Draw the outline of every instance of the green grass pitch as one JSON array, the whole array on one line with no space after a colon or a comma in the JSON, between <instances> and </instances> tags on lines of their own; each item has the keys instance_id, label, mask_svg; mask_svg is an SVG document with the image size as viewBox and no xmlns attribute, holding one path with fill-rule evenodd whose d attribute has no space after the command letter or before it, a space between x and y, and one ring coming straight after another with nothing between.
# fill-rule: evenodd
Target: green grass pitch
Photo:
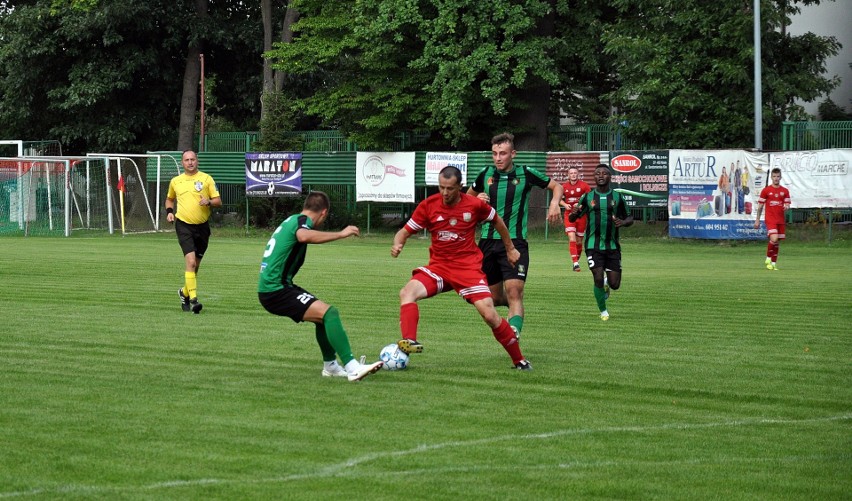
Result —
<instances>
[{"instance_id":1,"label":"green grass pitch","mask_svg":"<svg viewBox=\"0 0 852 501\"><path fill-rule=\"evenodd\" d=\"M765 242L724 244L630 237L625 230L623 285L609 300L610 322L599 321L589 271L570 272L564 237L532 240L522 348L536 369L531 374L510 370L511 362L472 307L451 292L422 302L419 337L426 347L403 372L382 371L358 384L323 377L312 326L269 315L258 304L255 293L259 261L267 236L214 236L198 277L202 315L182 313L175 293L183 279L183 262L174 234L100 238L1 238L0 248L0 499L815 499L849 499L852 489L852 257L848 243L783 242L777 272L763 268ZM390 257L391 235L374 235L311 247L297 282L339 309L356 354L376 358L381 347L398 339L398 292L414 267L426 263L428 241L413 237L398 260Z\"/></svg>"}]
</instances>

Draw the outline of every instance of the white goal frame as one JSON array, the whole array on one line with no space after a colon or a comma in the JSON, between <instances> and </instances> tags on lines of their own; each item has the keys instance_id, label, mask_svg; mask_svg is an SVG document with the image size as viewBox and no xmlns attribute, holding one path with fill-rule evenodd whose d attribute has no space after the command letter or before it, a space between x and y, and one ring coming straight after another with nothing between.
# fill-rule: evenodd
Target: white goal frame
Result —
<instances>
[{"instance_id":1,"label":"white goal frame","mask_svg":"<svg viewBox=\"0 0 852 501\"><path fill-rule=\"evenodd\" d=\"M120 169L120 163L123 159L132 163L132 164L142 189L149 215L151 216L153 224L153 232L160 231L161 183L162 180L161 175L163 171L162 158L166 157L175 163L176 170L175 175L181 174L179 167L171 155L156 154L116 153L87 153L86 157L104 157L108 159L107 176L109 180L109 170L113 160L116 164L116 169ZM141 176L141 172L137 163L134 159L156 159L156 176L155 180L156 186L153 211L149 202L148 191L146 188L147 180ZM113 232L112 227L109 233ZM112 203L109 199L107 203Z\"/></svg>"}]
</instances>

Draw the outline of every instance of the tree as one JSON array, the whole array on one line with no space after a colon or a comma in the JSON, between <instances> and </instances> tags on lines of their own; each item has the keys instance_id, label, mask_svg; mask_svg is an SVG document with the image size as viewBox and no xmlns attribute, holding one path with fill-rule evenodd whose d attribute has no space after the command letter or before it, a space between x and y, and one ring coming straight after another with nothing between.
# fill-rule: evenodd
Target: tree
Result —
<instances>
[{"instance_id":1,"label":"tree","mask_svg":"<svg viewBox=\"0 0 852 501\"><path fill-rule=\"evenodd\" d=\"M604 33L605 53L612 58L620 85L610 95L620 110L615 120L627 122L630 137L643 144L661 147L696 148L746 147L753 145L753 14L750 3L739 0L722 0L715 2L688 0L674 4L667 0L614 0L619 13L606 27ZM798 9L795 4L813 3L807 0L764 0L761 12L762 36L764 127L778 126L786 117L795 98L810 100L831 90L836 83L821 76L827 56L836 54L838 46L834 38L808 34L797 37L790 36L783 28L790 24L789 16Z\"/></svg>"},{"instance_id":2,"label":"tree","mask_svg":"<svg viewBox=\"0 0 852 501\"><path fill-rule=\"evenodd\" d=\"M483 144L497 130L510 126L520 131L519 147L545 148L544 134L550 101L550 87L560 83L557 60L552 57L562 42L553 36L558 16L567 12L567 2L553 0L491 3L474 0L455 0L446 2L395 0L369 0L353 4L315 0L292 2L302 15L294 27L294 43L278 45L266 54L275 61L274 67L296 73L322 76L324 85L302 101L307 112L322 117L325 126L339 128L364 147L387 147L395 132L411 129L429 129L438 136L437 141L457 147Z\"/></svg>"},{"instance_id":3,"label":"tree","mask_svg":"<svg viewBox=\"0 0 852 501\"><path fill-rule=\"evenodd\" d=\"M186 49L191 38L186 27L195 25L192 4L187 0L154 0L143 2L124 0L30 0L4 3L0 15L0 137L30 139L59 139L65 151L76 154L88 151L139 151L176 148L179 114ZM257 6L231 0L211 2L210 22L198 27L208 40L208 76L217 79L217 114L238 125L257 124L262 64L259 13ZM193 122L196 117L197 97L189 108Z\"/></svg>"}]
</instances>

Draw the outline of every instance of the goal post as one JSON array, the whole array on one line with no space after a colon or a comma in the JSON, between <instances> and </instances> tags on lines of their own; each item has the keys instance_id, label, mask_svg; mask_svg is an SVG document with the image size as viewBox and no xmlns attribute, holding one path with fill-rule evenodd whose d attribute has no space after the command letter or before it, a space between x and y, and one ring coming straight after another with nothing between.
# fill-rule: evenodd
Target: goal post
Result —
<instances>
[{"instance_id":1,"label":"goal post","mask_svg":"<svg viewBox=\"0 0 852 501\"><path fill-rule=\"evenodd\" d=\"M174 175L180 174L178 165L170 155L147 153L143 154L133 153L88 153L87 156L107 158L109 165L108 172L111 186L116 188L113 200L118 227L121 227L121 211L118 184L121 179L124 190L124 206L125 222L123 234L160 231L161 209L165 194L162 191L163 180L167 183Z\"/></svg>"},{"instance_id":2,"label":"goal post","mask_svg":"<svg viewBox=\"0 0 852 501\"><path fill-rule=\"evenodd\" d=\"M0 234L46 235L59 234L70 235L70 213L71 209L69 193L70 175L70 159L49 159L10 157L0 157Z\"/></svg>"},{"instance_id":3,"label":"goal post","mask_svg":"<svg viewBox=\"0 0 852 501\"><path fill-rule=\"evenodd\" d=\"M181 171L179 163L171 154L90 153L85 156L14 156L21 147L26 152L26 141L6 141L0 143L0 151L13 153L8 156L0 156L0 234L29 235L70 235L74 232L86 231L128 234L160 231L163 201L168 182ZM125 192L119 193L119 179Z\"/></svg>"}]
</instances>

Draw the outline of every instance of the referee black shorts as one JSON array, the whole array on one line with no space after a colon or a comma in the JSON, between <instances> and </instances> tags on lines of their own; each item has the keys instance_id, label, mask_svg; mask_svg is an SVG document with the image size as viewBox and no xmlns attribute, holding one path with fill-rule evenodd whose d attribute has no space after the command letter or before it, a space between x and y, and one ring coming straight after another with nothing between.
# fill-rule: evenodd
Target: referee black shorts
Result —
<instances>
[{"instance_id":1,"label":"referee black shorts","mask_svg":"<svg viewBox=\"0 0 852 501\"><path fill-rule=\"evenodd\" d=\"M181 249L185 255L191 252L195 253L198 259L202 258L208 247L210 235L210 228L208 222L200 224L189 224L179 219L175 219L175 229Z\"/></svg>"}]
</instances>

